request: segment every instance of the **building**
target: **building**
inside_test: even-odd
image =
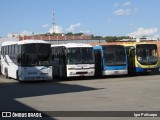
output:
[[[25,40],[29,39],[40,40],[44,40],[50,42],[52,44],[56,44],[71,43],[96,43],[105,42],[105,40],[92,39],[90,35],[82,35],[78,36],[74,35],[58,35],[60,36],[56,35],[58,36],[43,35],[31,35],[33,36],[29,36],[19,37],[19,40]]]

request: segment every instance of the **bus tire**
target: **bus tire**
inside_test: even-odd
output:
[[[17,69],[16,75],[16,79],[19,80],[18,71]]]
[[[8,70],[9,69],[5,68],[5,78],[9,78],[8,75]]]

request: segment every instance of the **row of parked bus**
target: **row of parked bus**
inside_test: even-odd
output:
[[[143,42],[135,43],[137,42],[131,43],[117,43],[111,44],[107,43],[99,44],[91,44],[69,43],[65,44],[53,45],[45,41],[39,40],[25,40],[21,41],[14,42],[10,41],[2,43],[1,50],[1,71],[3,75],[7,78],[12,78],[16,79],[20,81],[35,80],[51,80],[55,77],[61,77],[66,78],[64,77],[87,76],[96,76],[119,75],[123,75],[135,73],[146,73],[154,71],[159,70],[160,66],[160,60],[158,52],[158,45],[154,43],[147,43]]]

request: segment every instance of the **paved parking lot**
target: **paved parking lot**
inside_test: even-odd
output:
[[[0,111],[160,111],[160,74],[154,74],[156,75],[130,76],[114,76],[96,79],[89,78],[85,79],[81,78],[81,79],[77,78],[65,80],[60,80],[40,82],[32,82],[20,83],[13,79],[6,79],[2,76],[0,76]],[[67,118],[70,119],[76,119],[74,118]],[[76,118],[79,119],[85,119],[83,118]],[[57,118],[60,119],[65,119],[63,118]]]

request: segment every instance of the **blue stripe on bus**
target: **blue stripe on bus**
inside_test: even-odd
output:
[[[123,65],[125,66],[104,66],[103,70],[105,71],[106,70],[127,70],[127,66]]]
[[[143,68],[137,67],[136,68],[136,72],[143,72],[145,70]]]
[[[147,72],[149,70],[154,71],[158,69],[156,68],[144,68],[136,67],[136,72]]]

